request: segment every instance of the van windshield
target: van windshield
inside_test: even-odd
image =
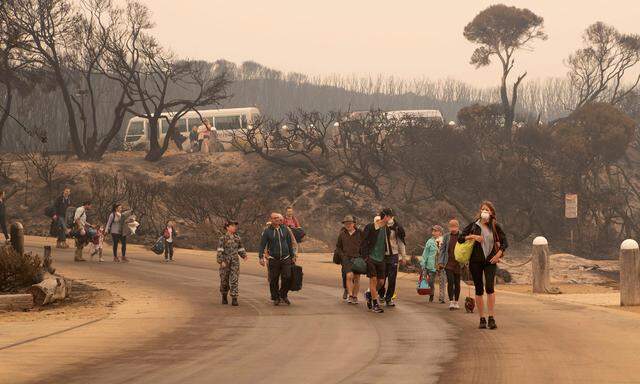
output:
[[[223,116],[215,117],[215,128],[218,130],[236,130],[241,128],[240,116],[235,116]]]

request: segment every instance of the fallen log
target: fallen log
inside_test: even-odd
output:
[[[55,276],[50,274],[46,274],[42,282],[32,285],[28,290],[31,295],[33,295],[33,301],[35,305],[40,306],[48,304],[57,301],[64,300],[69,294],[71,290],[71,282],[60,276]]]
[[[0,311],[23,311],[28,310],[33,308],[34,306],[33,296],[30,294],[12,294],[10,295],[0,295]]]

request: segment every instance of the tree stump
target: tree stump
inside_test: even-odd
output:
[[[35,305],[40,306],[48,304],[57,301],[64,300],[69,294],[71,290],[71,282],[64,279],[64,277],[47,274],[44,278],[42,282],[33,285],[29,288],[29,292],[33,297],[33,301]]]
[[[14,222],[10,228],[10,233],[11,245],[14,250],[20,255],[24,254],[24,229],[23,225],[19,222]]]
[[[620,248],[620,306],[635,306],[640,305],[640,252],[638,243],[634,240],[628,239],[623,241]]]
[[[0,311],[25,311],[33,308],[34,304],[33,300],[33,296],[30,294],[12,294],[10,295],[0,295]]]
[[[532,275],[533,293],[546,293],[550,291],[549,258],[549,253],[548,242],[546,238],[540,236],[533,239],[532,260]]]

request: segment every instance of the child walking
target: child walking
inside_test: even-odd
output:
[[[166,224],[165,228],[163,232],[164,242],[164,250],[165,262],[173,261],[174,249],[174,241],[177,236],[177,232],[175,229],[175,224],[172,220],[168,220]]]
[[[91,244],[91,253],[90,255],[92,260],[97,253],[99,257],[99,262],[104,262],[103,255],[103,247],[105,232],[104,226],[100,226],[96,234],[92,239]]]
[[[228,294],[230,290],[232,301],[232,306],[238,306],[238,289],[239,271],[240,263],[239,258],[246,260],[247,256],[240,237],[237,233],[238,222],[229,220],[225,224],[224,228],[226,232],[219,240],[219,245],[217,251],[217,261],[220,265],[219,269],[220,277],[220,290],[222,298],[222,304],[228,304]]]
[[[436,240],[442,236],[443,228],[437,224],[432,227],[431,237],[426,242],[422,256],[421,265],[424,271],[428,274],[432,291],[431,295],[429,297],[429,302],[433,302],[435,289],[436,261],[439,250]]]
[[[439,264],[444,266],[444,270],[447,278],[447,289],[449,300],[449,309],[452,310],[460,309],[459,304],[461,273],[461,265],[456,261],[454,251],[458,241],[459,231],[459,222],[455,219],[451,219],[448,224],[449,233],[444,236],[443,242],[440,253]]]

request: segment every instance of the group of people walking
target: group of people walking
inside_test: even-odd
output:
[[[460,309],[461,277],[463,266],[456,259],[456,245],[473,242],[468,266],[475,288],[475,301],[480,317],[480,328],[496,329],[494,288],[497,265],[508,246],[506,235],[497,220],[495,208],[491,202],[486,201],[481,204],[477,217],[461,230],[458,219],[448,221],[446,234],[441,225],[434,225],[426,242],[420,263],[424,275],[428,276],[431,292],[428,301],[434,302],[435,282],[439,281],[439,303],[445,303],[445,286],[450,310]],[[396,218],[391,208],[384,208],[373,220],[361,229],[353,215],[344,216],[336,244],[333,261],[341,265],[343,300],[350,305],[358,304],[362,274],[369,279],[364,296],[367,308],[375,313],[384,313],[382,306],[395,307],[397,275],[400,262],[407,259],[405,229]],[[64,248],[67,236],[86,237],[93,248],[92,255],[97,254],[102,262],[102,240],[106,234],[111,234],[114,262],[127,262],[126,251],[127,237],[136,231],[137,223],[130,210],[125,211],[121,203],[114,204],[104,227],[88,224],[87,213],[93,205],[88,200],[73,211],[73,221],[67,220],[71,203],[71,190],[66,188],[54,202],[52,221],[57,226],[58,246]],[[300,237],[303,232],[292,208],[287,207],[286,216],[274,211],[261,235],[258,251],[259,265],[267,267],[270,295],[273,305],[292,305],[288,295],[291,283],[292,267],[296,262]],[[246,260],[247,254],[238,232],[239,222],[229,219],[224,225],[224,233],[218,240],[217,259],[219,266],[221,302],[227,304],[238,305],[238,287],[240,260]],[[177,233],[173,221],[167,221],[163,234],[165,262],[173,261],[174,243]],[[0,227],[8,239],[4,222],[4,194],[0,191]],[[488,317],[485,317],[485,292]],[[121,257],[117,254],[119,244]],[[85,261],[81,257],[75,261]]]
[[[473,241],[473,247],[468,265],[475,289],[475,301],[480,318],[479,329],[496,329],[495,312],[495,293],[494,288],[497,266],[508,246],[506,235],[497,220],[495,208],[491,202],[485,201],[481,205],[477,216],[461,231],[458,219],[450,219],[446,235],[441,225],[434,225],[431,229],[431,235],[426,242],[420,263],[424,274],[428,275],[431,291],[429,302],[434,302],[435,282],[439,281],[440,290],[439,302],[445,304],[445,286],[449,302],[449,309],[453,311],[460,308],[461,277],[462,269],[468,267],[456,261],[455,250],[457,244]],[[334,262],[340,263],[344,290],[343,299],[349,304],[357,304],[360,286],[360,276],[365,274],[369,280],[369,286],[364,295],[368,309],[376,313],[383,313],[382,302],[388,307],[396,306],[394,300],[399,261],[406,260],[406,249],[405,230],[395,217],[392,209],[386,207],[362,231],[357,225],[356,219],[351,215],[347,215],[342,222],[343,226],[338,236],[334,257]],[[486,292],[488,320],[485,316],[484,296]],[[360,268],[357,264],[362,262],[366,265],[365,269]]]

